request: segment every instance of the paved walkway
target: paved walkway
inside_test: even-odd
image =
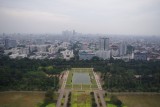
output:
[[[106,104],[104,97],[104,91],[99,90],[95,90],[97,91],[94,91],[96,103],[97,103],[97,107],[103,107],[107,107]],[[99,98],[100,102],[99,102],[98,101],[98,95],[99,97]],[[99,104],[101,101],[102,106],[99,105],[101,104]]]
[[[66,90],[65,93],[65,97],[64,106],[62,107],[67,107],[68,97],[70,91],[68,90]]]
[[[69,72],[70,71],[66,71],[65,75],[63,77],[63,82],[61,88],[61,89],[65,89],[66,84]]]
[[[64,93],[64,90],[60,90],[59,94],[60,92],[60,94],[58,98],[58,100],[56,106],[57,107],[61,107],[61,101],[63,97]]]
[[[65,86],[66,86],[67,79],[69,72],[70,71],[66,71],[63,77],[63,82],[61,87],[62,88],[58,90],[60,91],[58,91],[60,95],[59,94],[58,100],[56,106],[57,107],[61,107],[61,101],[65,93],[65,104],[64,102],[65,105],[68,103],[66,101],[69,101],[67,100],[66,99],[68,99],[68,94],[69,92],[65,90]],[[65,107],[67,106],[63,106]],[[67,96],[66,97],[66,95],[67,95]]]
[[[97,84],[99,90],[95,91],[94,91],[96,103],[97,103],[97,107],[100,107],[100,104],[99,106],[97,95],[99,96],[101,104],[102,104],[102,107],[107,107],[106,104],[106,103],[103,96],[104,96],[104,92],[100,83],[100,80],[98,75],[92,70]]]
[[[107,107],[106,104],[104,97],[104,95],[103,91],[98,91],[99,96],[101,101],[102,107]]]
[[[99,90],[102,90],[102,87],[100,83],[99,78],[95,72],[93,71],[94,76]]]
[[[100,107],[98,100],[96,91],[94,91],[94,95],[97,106],[98,107]]]

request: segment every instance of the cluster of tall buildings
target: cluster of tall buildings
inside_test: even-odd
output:
[[[71,60],[75,55],[77,60],[79,55],[79,60],[89,60],[93,58],[94,57],[98,57],[105,60],[111,58],[118,59],[131,60],[129,59],[142,60],[156,60],[160,59],[160,45],[158,40],[147,39],[145,40],[139,40],[139,38],[130,39],[122,38],[121,39],[110,37],[106,37],[106,35],[96,35],[88,34],[82,35],[84,34],[75,32],[75,30],[71,31],[65,30],[67,31],[63,31],[61,35],[51,35],[47,34],[43,35],[33,35],[29,34],[23,36],[19,34],[13,35],[0,35],[0,54],[4,54],[9,55],[10,58],[22,58],[27,57],[31,59],[43,59],[47,58],[49,59],[60,58],[68,60]],[[156,41],[158,42],[153,42]]]
[[[17,41],[13,39],[11,39],[7,37],[3,38],[0,38],[0,46],[2,46],[6,49],[13,48],[17,46]]]
[[[125,42],[121,42],[115,45],[112,45],[109,40],[109,38],[103,37],[104,38],[99,38],[98,46],[97,50],[80,50],[79,53],[79,59],[82,60],[82,59],[85,60],[89,60],[93,58],[95,56],[99,57],[101,59],[110,59],[112,57],[121,57],[125,55],[126,55],[127,51],[127,44]]]

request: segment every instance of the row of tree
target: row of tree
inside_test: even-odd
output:
[[[0,89],[1,91],[6,90],[44,90],[53,89],[57,89],[59,84],[59,75],[64,69],[61,68],[57,66],[55,68],[50,60],[31,60],[26,58],[24,59],[11,59],[6,56],[1,56],[0,59]]]
[[[101,66],[96,66],[95,65],[94,70],[102,73],[101,78],[104,83],[103,87],[109,91],[143,91],[156,92],[160,92],[160,62],[158,61],[135,61],[125,62],[121,60],[117,60],[110,63],[106,63],[105,65]]]
[[[68,61],[61,59],[56,59],[52,60],[46,59],[42,60],[34,59],[23,58],[25,59],[11,59],[6,56],[0,56],[0,90],[33,90],[46,90],[52,88],[57,88],[58,86],[59,74],[66,69],[69,69],[73,67],[93,67],[94,71],[101,72],[102,75],[101,78],[104,83],[103,87],[109,91],[154,91],[159,92],[160,90],[160,61],[138,61],[132,60],[128,62],[124,62],[123,60],[115,60],[111,58],[110,60],[102,60],[97,57],[93,57],[92,60],[80,60],[72,59]]]

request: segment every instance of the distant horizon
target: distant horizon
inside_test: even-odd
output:
[[[160,29],[159,31],[160,25],[160,0],[135,0],[131,1],[125,0],[100,0],[102,1],[96,0],[68,0],[70,1],[62,0],[31,0],[0,0],[0,32],[10,33],[14,32],[25,33],[58,33],[58,34],[62,31],[66,29],[76,29],[80,32],[87,34],[105,34],[130,35],[160,35]]]
[[[145,35],[139,34],[114,34],[104,33],[106,34],[100,33],[89,33],[77,32],[80,34],[84,36],[92,35],[90,36],[94,35],[94,36],[98,35],[96,36],[101,36],[105,35],[108,36],[106,35],[110,36],[114,36],[125,37],[129,36],[138,37],[138,36],[141,37],[146,36],[147,37],[156,36],[160,37],[160,35],[153,35],[155,34],[151,35],[147,35],[143,34]],[[62,32],[53,33],[55,32],[51,33],[50,32],[42,33],[18,33],[20,32],[14,33],[16,32],[12,33],[8,33],[2,32],[4,33],[0,33],[0,35],[6,34],[7,35],[17,34],[21,34],[24,35],[22,34],[31,35],[29,34],[34,35],[46,35],[44,34],[53,35],[59,35],[63,36]],[[71,34],[70,36],[72,36]],[[75,36],[77,36],[76,34]]]

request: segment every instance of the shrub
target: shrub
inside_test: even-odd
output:
[[[110,98],[111,102],[112,103],[120,107],[122,104],[122,102],[115,96],[111,96],[111,100]]]

